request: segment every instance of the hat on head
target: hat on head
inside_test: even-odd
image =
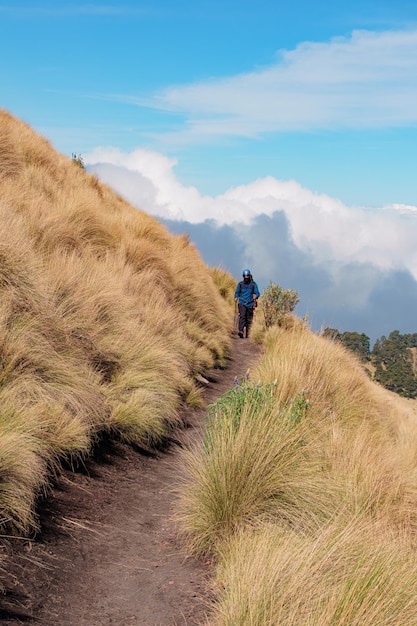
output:
[[[242,273],[243,276],[250,276],[251,274],[250,270],[248,269],[244,269]]]

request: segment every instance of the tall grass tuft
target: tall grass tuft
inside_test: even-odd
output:
[[[312,452],[317,440],[311,438],[307,405],[301,393],[286,404],[279,401],[276,385],[272,384],[244,384],[234,388],[212,407],[208,419],[203,445],[184,453],[184,466],[187,472],[178,503],[180,524],[187,538],[189,549],[198,554],[210,551],[219,539],[232,536],[242,525],[272,518],[286,524],[304,529],[316,528],[333,514],[333,502],[324,491],[324,477],[321,471],[321,463]]]
[[[390,534],[382,524],[367,522],[360,518],[354,518],[347,524],[336,519],[322,528],[320,533],[313,537],[301,535],[293,531],[283,531],[277,524],[247,529],[239,534],[231,541],[220,544],[218,552],[219,565],[216,581],[219,597],[219,602],[210,621],[213,626],[319,626],[382,626],[404,624],[410,625],[417,622],[417,601],[414,591],[417,580],[417,559],[414,550],[410,550],[406,538]]]

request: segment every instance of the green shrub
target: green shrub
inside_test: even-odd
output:
[[[287,316],[294,311],[295,307],[299,301],[298,292],[289,289],[285,290],[277,284],[271,282],[268,287],[262,294],[262,309],[264,317],[264,323],[266,328],[276,325],[281,326]]]

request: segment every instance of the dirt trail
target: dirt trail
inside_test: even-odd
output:
[[[171,489],[180,470],[178,448],[173,444],[167,451],[154,456],[145,454],[123,445],[116,445],[111,449],[101,450],[100,458],[93,459],[84,470],[65,474],[48,499],[42,522],[42,531],[36,541],[24,547],[22,556],[15,564],[16,583],[3,600],[0,618],[2,624],[13,625],[25,623],[34,626],[122,626],[132,624],[151,626],[191,626],[203,623],[207,610],[207,582],[210,575],[210,562],[186,559],[175,533],[171,516],[174,499]],[[210,382],[204,393],[205,406],[201,409],[187,412],[185,418],[189,426],[179,437],[198,437],[208,405],[231,387],[235,376],[242,377],[259,355],[259,351],[250,340],[233,337],[232,353],[226,370],[214,369],[209,376]]]

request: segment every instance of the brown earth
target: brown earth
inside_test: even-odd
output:
[[[259,350],[250,339],[240,339],[234,335],[227,369],[213,369],[204,390],[204,406],[197,410],[188,410],[183,416],[186,429],[177,433],[166,450],[155,454],[117,443],[104,443],[93,458],[82,467],[64,471],[41,508],[41,533],[32,541],[12,541],[4,547],[13,555],[8,570],[7,590],[0,605],[0,622],[5,625],[28,624],[32,626],[121,626],[133,624],[151,626],[190,626],[205,623],[210,607],[209,583],[212,570],[210,561],[187,558],[176,532],[172,514],[176,503],[173,488],[181,472],[179,448],[185,443],[201,436],[207,406],[232,387],[235,376],[242,378],[249,367],[259,357]]]

